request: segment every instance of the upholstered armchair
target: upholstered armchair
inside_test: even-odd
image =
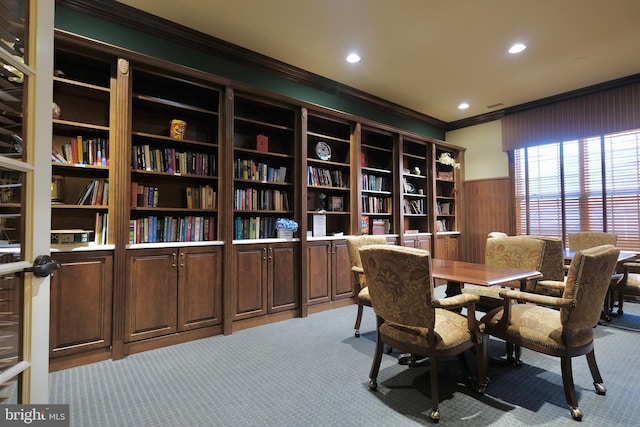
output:
[[[624,314],[623,309],[623,304],[625,296],[633,296],[640,297],[640,258],[632,261],[626,262],[623,264],[624,274],[623,278],[619,285],[615,289],[617,292],[617,296],[618,308],[617,312],[620,316]],[[613,311],[614,299],[612,298],[610,302],[610,306],[609,310]]]
[[[539,271],[542,273],[542,278],[536,282],[534,292],[544,294],[550,294],[554,296],[560,296],[564,289],[566,278],[564,264],[564,247],[561,239],[555,237],[530,235],[526,237],[539,239],[545,241],[545,245],[541,267]]]
[[[355,337],[360,337],[360,327],[363,311],[363,306],[367,306],[371,307],[371,301],[366,283],[366,277],[363,270],[359,252],[359,248],[373,244],[386,244],[388,240],[383,236],[361,235],[359,236],[351,236],[346,239],[351,266],[357,288],[356,303],[357,301],[357,315],[354,327],[355,331]]]
[[[516,361],[520,364],[520,351],[521,347],[560,358],[565,397],[573,418],[579,420],[583,417],[578,407],[572,372],[572,358],[585,354],[597,394],[605,395],[606,391],[596,362],[594,350],[594,329],[600,318],[601,309],[620,250],[611,245],[604,245],[578,252],[572,259],[562,297],[553,297],[518,291],[503,290],[499,293],[504,300],[503,306],[488,313],[482,318],[487,332],[491,335],[516,345]],[[512,304],[513,300],[522,304]]]
[[[504,267],[517,268],[540,271],[541,269],[543,256],[545,245],[545,241],[537,239],[524,238],[520,236],[511,236],[507,237],[501,237],[487,238],[486,242],[485,259],[485,264]],[[502,299],[498,293],[502,290],[498,287],[466,287],[461,291],[465,294],[472,294],[480,296],[480,300],[477,305],[477,310],[486,312],[502,305]],[[514,281],[503,284],[502,288],[509,288],[520,289],[521,286],[519,281]],[[538,278],[531,278],[526,285],[527,290],[532,290],[535,286],[535,281]]]
[[[602,245],[616,245],[617,241],[617,234],[612,233],[594,232],[578,232],[568,234],[569,249],[574,252]]]
[[[375,356],[371,367],[369,388],[377,391],[377,379],[385,344],[406,352],[429,357],[430,368],[432,408],[429,417],[436,422],[440,419],[437,373],[437,360],[444,357],[457,356],[463,370],[467,372],[464,351],[475,347],[477,356],[477,377],[476,390],[482,393],[486,386],[486,341],[475,316],[474,303],[478,300],[478,296],[461,294],[450,298],[436,299],[434,295],[430,253],[425,250],[392,245],[375,245],[363,247],[360,251],[364,270],[367,277],[369,292],[377,321],[377,330]],[[467,311],[466,317],[450,309],[466,306]],[[466,372],[469,380],[471,375]]]

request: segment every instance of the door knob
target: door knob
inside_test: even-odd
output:
[[[34,261],[32,267],[27,268],[23,269],[23,272],[31,272],[37,277],[46,277],[53,273],[56,270],[60,269],[60,263],[54,260],[48,255],[39,255]]]

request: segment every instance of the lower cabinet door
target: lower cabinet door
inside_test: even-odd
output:
[[[331,243],[327,241],[315,241],[307,243],[307,258],[308,262],[307,271],[307,304],[315,304],[327,302],[331,301],[331,249]]]
[[[235,245],[234,250],[235,254],[234,259],[234,320],[238,320],[267,314],[267,249],[266,245]]]
[[[55,253],[51,256],[62,265],[60,269],[52,274],[50,285],[50,357],[54,357],[110,347],[112,331],[112,291],[113,257],[110,252],[80,252],[76,253]]]
[[[125,297],[126,304],[125,317],[125,342],[141,340],[177,332],[177,278],[178,248],[162,248],[160,249],[138,249],[127,251],[127,275]]]
[[[268,296],[268,312],[274,312],[293,310],[299,308],[299,266],[297,252],[297,243],[275,243],[268,246],[269,273]]]
[[[221,324],[222,320],[222,249],[218,247],[196,247],[192,248],[181,248],[178,255],[178,331],[183,331]]]
[[[351,265],[346,241],[334,241],[332,245],[332,299],[335,300],[345,298],[349,298],[354,296],[354,286],[353,275],[351,271]]]

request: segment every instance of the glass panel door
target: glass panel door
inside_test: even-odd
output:
[[[39,2],[35,0],[0,0],[0,403],[45,403],[48,399],[48,352],[49,278],[37,278],[23,270],[30,268],[36,255],[49,253],[50,201],[51,162],[48,153],[51,135],[51,74],[47,71],[36,77],[35,63],[43,70],[52,70],[54,2]],[[36,34],[41,29],[46,36],[38,38]],[[39,29],[29,25],[37,21]]]

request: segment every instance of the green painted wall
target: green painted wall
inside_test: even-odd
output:
[[[444,139],[444,131],[433,127],[424,122],[396,115],[288,80],[284,78],[229,61],[221,57],[212,55],[120,25],[83,14],[61,6],[56,6],[55,28],[114,45],[123,48],[196,69],[293,98],[331,108],[411,132],[439,139]]]

